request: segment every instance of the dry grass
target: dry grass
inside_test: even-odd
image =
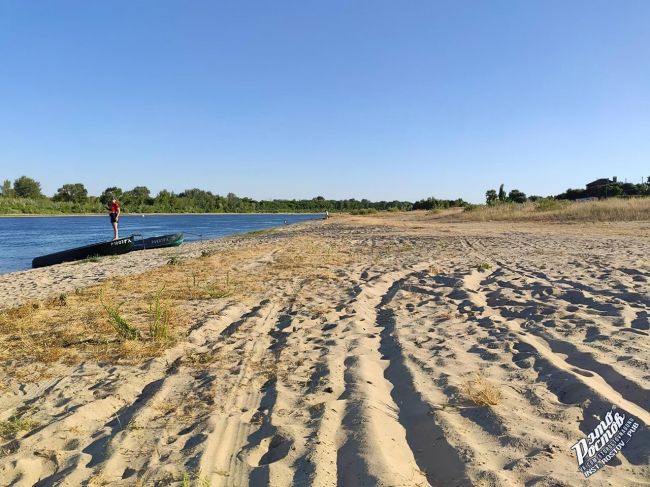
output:
[[[478,406],[495,406],[499,404],[502,399],[502,395],[498,387],[491,383],[482,374],[476,374],[471,378],[464,382],[461,389],[465,399]]]
[[[193,271],[191,277],[187,278],[187,283],[186,287],[182,292],[185,298],[191,300],[218,299],[229,297],[234,293],[234,285],[230,277],[230,272],[226,272],[224,276],[216,275],[211,277],[207,277]]]
[[[94,286],[77,292],[27,304],[0,312],[0,362],[5,370],[36,371],[36,365],[60,362],[74,364],[88,359],[117,363],[126,361],[135,363],[157,355],[183,336],[191,324],[206,313],[217,313],[230,301],[246,299],[253,294],[272,296],[279,281],[297,279],[326,279],[336,277],[333,268],[345,265],[350,259],[349,251],[340,244],[312,237],[297,237],[277,242],[267,242],[236,249],[218,252],[160,267],[139,275],[109,279],[100,286]]]
[[[489,206],[479,206],[456,216],[453,218],[469,221],[544,221],[567,222],[575,221],[586,222],[621,221],[631,221],[650,220],[650,198],[611,198],[606,200],[585,202],[574,202],[555,200],[544,200],[522,204],[508,203]]]

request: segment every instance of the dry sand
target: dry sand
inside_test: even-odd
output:
[[[233,250],[251,258],[239,266],[252,291],[222,299],[201,301],[202,318],[179,332],[179,340],[156,358],[133,362],[83,360],[50,364],[46,378],[31,377],[29,381],[7,362],[2,370],[1,421],[23,417],[25,430],[5,434],[0,461],[1,485],[137,485],[492,486],[650,486],[650,433],[644,425],[615,459],[586,481],[579,472],[570,446],[587,434],[594,416],[603,415],[615,404],[646,424],[650,424],[650,272],[648,223],[556,225],[542,224],[451,223],[435,216],[399,215],[342,217],[283,228],[269,234],[188,245],[178,249],[129,254],[120,258],[16,273],[0,277],[0,308],[84,287],[114,276],[137,273],[165,264],[170,255],[199,256],[202,250]],[[482,390],[492,405],[474,403]]]

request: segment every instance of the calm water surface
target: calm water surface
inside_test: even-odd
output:
[[[0,273],[22,270],[31,268],[31,262],[34,257],[58,251],[112,239],[112,229],[108,216],[68,216],[62,217],[0,217]],[[238,214],[234,215],[127,215],[120,216],[120,236],[128,236],[136,232],[147,237],[181,231],[185,233],[185,241],[191,241],[215,238],[283,225],[285,221],[290,224],[323,217],[318,214],[302,214],[298,215],[278,214]]]

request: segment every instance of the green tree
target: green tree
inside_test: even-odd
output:
[[[60,188],[57,191],[53,198],[54,201],[61,201],[79,203],[83,203],[87,201],[88,193],[85,187],[82,183],[75,183],[73,184],[65,184]]]
[[[503,202],[507,201],[507,197],[506,193],[504,189],[504,184],[501,184],[499,189],[498,196],[499,201]]]
[[[1,192],[2,197],[8,197],[6,198],[14,197],[15,195],[14,191],[11,184],[10,180],[7,179],[3,181]]]
[[[118,187],[110,187],[105,189],[99,198],[100,202],[104,205],[106,205],[112,201],[112,199],[121,200],[123,193],[122,189]]]
[[[558,199],[576,200],[578,199],[585,198],[590,196],[585,189],[575,189],[569,188],[566,192],[556,197]]]
[[[15,195],[19,197],[26,198],[30,198],[35,199],[43,197],[41,191],[41,187],[40,183],[33,179],[26,176],[22,176],[15,180],[13,187]]]
[[[606,189],[605,196],[610,197],[619,196],[624,194],[624,190],[621,183],[614,183],[606,185]]]
[[[513,202],[518,203],[522,203],[526,202],[527,199],[526,194],[516,189],[514,189],[509,192],[508,199]]]
[[[497,192],[493,189],[489,189],[491,190],[486,191],[486,203],[489,205],[493,204],[497,201],[498,195],[497,197]]]
[[[156,211],[160,211],[171,212],[177,208],[177,203],[178,197],[172,192],[162,189],[154,199],[154,204]]]
[[[125,205],[140,206],[148,202],[148,200],[150,197],[150,190],[145,186],[137,186],[131,190],[124,192],[123,197]]]
[[[632,183],[625,182],[620,185],[625,195],[638,195],[639,193],[639,186],[641,185],[637,185]]]
[[[199,211],[208,212],[213,212],[217,207],[217,201],[215,197],[211,192],[198,189],[199,188],[195,188],[186,190],[178,196],[184,198],[191,207]]]
[[[226,197],[226,211],[229,212],[237,212],[240,208],[241,203],[241,199],[234,194],[235,193],[228,193]]]

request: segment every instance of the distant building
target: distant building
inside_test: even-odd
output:
[[[604,187],[608,185],[616,182],[617,178],[615,177],[614,176],[613,180],[607,179],[609,178],[604,178],[598,179],[587,184],[586,187],[587,190],[596,190],[599,188]]]
[[[591,197],[606,198],[609,196],[613,196],[621,192],[616,190],[616,187],[613,188],[611,185],[615,185],[617,182],[617,178],[615,175],[611,180],[607,178],[602,178],[591,182],[586,185],[586,196]]]

